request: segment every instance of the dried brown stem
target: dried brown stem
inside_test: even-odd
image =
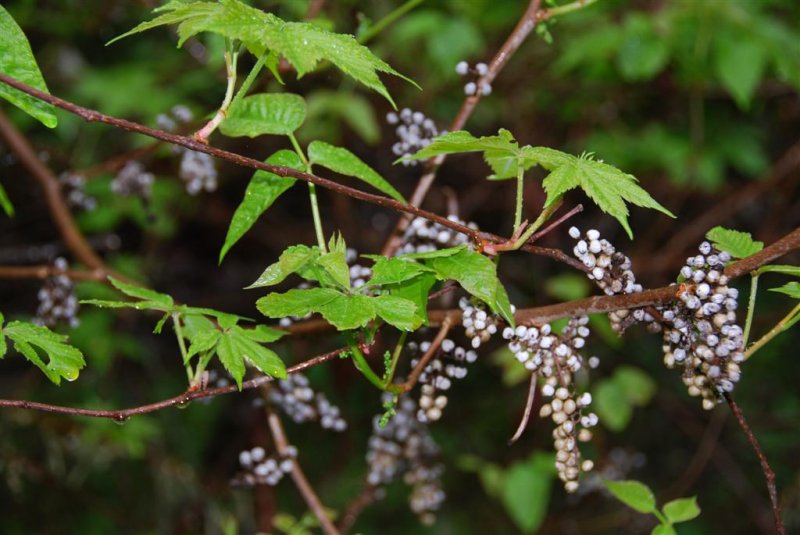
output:
[[[537,20],[537,13],[540,8],[541,0],[532,0],[505,42],[495,55],[489,64],[487,73],[477,81],[477,86],[481,87],[484,83],[491,84],[517,50],[535,27]],[[410,200],[410,204],[414,206],[420,206],[424,200],[435,179],[438,169],[446,159],[446,155],[439,155],[428,161],[424,175],[419,180]],[[480,90],[475,95],[467,96],[453,121],[448,128],[450,132],[462,129],[474,110],[481,97]],[[398,221],[395,228],[384,246],[382,254],[386,256],[392,256],[402,243],[402,236],[411,221],[411,217],[403,216]]]
[[[439,331],[428,349],[423,355],[402,386],[403,392],[408,392],[415,386],[421,375],[429,363],[439,350],[442,343],[446,337],[451,327],[451,317],[447,316],[442,321]]]
[[[727,402],[760,462],[761,467],[767,482],[767,486],[775,522],[776,531],[780,535],[785,535],[786,531],[783,523],[775,479],[775,475],[765,455],[762,450],[758,441],[748,424],[744,415],[729,393],[725,393],[725,398]]]
[[[515,443],[522,435],[528,425],[538,389],[538,373],[532,373],[530,380],[528,393],[524,412],[523,416],[517,429],[512,437],[509,441],[509,445]]]
[[[325,512],[325,509],[317,495],[309,483],[304,474],[297,459],[293,459],[292,465],[291,476],[296,486],[300,492],[309,508],[313,512],[320,524],[320,526],[326,535],[339,535],[339,532]],[[278,415],[269,409],[267,409],[267,419],[277,451],[279,455],[286,455],[289,445],[283,426]]]

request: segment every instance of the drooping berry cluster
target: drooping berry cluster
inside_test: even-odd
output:
[[[269,391],[268,398],[271,403],[280,409],[296,423],[302,423],[310,421],[318,421],[323,428],[341,432],[347,428],[347,422],[342,418],[340,409],[329,401],[323,393],[316,393],[309,385],[308,379],[299,372],[288,376],[286,380],[279,380]]]
[[[444,339],[437,351],[435,357],[431,359],[420,375],[418,381],[421,386],[420,391],[419,407],[417,413],[417,420],[427,423],[439,420],[448,402],[446,393],[452,385],[452,381],[463,379],[467,374],[466,364],[471,364],[477,360],[477,353],[459,346],[449,339]],[[409,353],[423,355],[431,348],[431,342],[426,341],[419,344],[410,341],[407,345]],[[412,369],[419,363],[419,357],[411,360]]]
[[[282,479],[284,475],[292,471],[297,454],[297,449],[293,446],[288,446],[284,455],[275,455],[267,457],[264,447],[257,446],[251,449],[240,452],[239,461],[242,471],[232,482],[235,485],[246,485],[251,486],[259,484],[264,484],[274,486]]]
[[[583,236],[578,228],[573,226],[569,230],[570,236],[578,241],[573,250],[574,255],[591,271],[587,273],[587,277],[592,280],[608,295],[629,294],[642,292],[642,285],[637,283],[635,276],[631,269],[631,259],[619,251],[606,239],[601,239],[599,231],[592,229],[588,230]],[[635,321],[645,321],[652,322],[653,318],[642,309],[637,309],[632,314],[627,310],[621,310],[608,313],[612,328],[620,334]]]
[[[367,280],[372,276],[372,268],[357,263],[358,253],[355,249],[348,248],[346,252],[346,262],[349,267],[350,280],[352,288],[357,289],[365,285]]]
[[[64,322],[72,328],[77,327],[80,322],[77,316],[79,306],[77,298],[74,292],[74,285],[71,279],[65,275],[61,274],[47,278],[37,295],[39,302],[36,314],[32,321],[37,324],[52,328],[56,327],[59,323]],[[69,267],[65,258],[57,258],[54,263],[54,267],[58,270],[63,271]]]
[[[498,326],[502,320],[500,317],[487,310],[486,306],[483,302],[476,299],[463,297],[459,301],[459,306],[462,311],[462,326],[464,327],[466,336],[471,340],[471,345],[474,349],[478,349],[482,343],[486,343],[498,330]],[[512,313],[515,307],[512,305]]]
[[[484,63],[480,62],[471,67],[467,61],[460,61],[456,66],[455,70],[458,75],[472,78],[464,85],[464,93],[468,96],[479,94],[485,96],[492,94],[492,88],[490,84],[479,80],[488,73],[488,65]]]
[[[84,210],[91,211],[95,209],[97,205],[96,199],[86,194],[85,190],[86,180],[85,176],[67,171],[60,174],[58,180],[61,186],[64,190],[65,198],[70,206]]]
[[[118,195],[126,197],[135,196],[145,199],[149,199],[152,192],[152,188],[155,178],[153,174],[146,171],[144,167],[139,161],[133,160],[129,160],[119,171],[111,183],[111,188],[112,192]]]
[[[186,191],[191,195],[195,195],[204,190],[209,192],[216,191],[218,184],[218,173],[212,157],[206,153],[183,149],[178,176],[185,182]]]
[[[470,243],[469,239],[464,235],[456,232],[437,223],[418,217],[411,221],[404,234],[402,245],[398,248],[396,255],[427,252],[444,248],[454,247]],[[449,215],[448,219],[455,222],[466,225],[470,228],[477,230],[477,225],[473,223],[466,223],[454,215]]]
[[[380,415],[373,419],[373,433],[369,440],[366,458],[369,468],[367,478],[368,484],[374,487],[380,487],[388,484],[402,476],[405,483],[412,486],[410,497],[410,507],[419,516],[421,521],[427,524],[433,523],[434,517],[433,513],[439,509],[445,498],[445,494],[441,487],[440,479],[444,468],[438,461],[439,449],[431,436],[427,425],[417,419],[417,405],[411,398],[403,397],[397,404],[396,413],[382,428]]]
[[[392,145],[392,153],[401,158],[413,155],[420,150],[430,144],[431,140],[435,137],[445,133],[438,130],[434,121],[418,111],[413,111],[408,108],[404,108],[399,113],[389,112],[386,117],[387,124],[396,125],[395,132],[398,137],[398,141]],[[403,165],[408,166],[417,165],[420,161],[414,160],[403,160]]]
[[[740,364],[744,361],[743,330],[736,322],[738,290],[727,286],[728,278],[724,273],[724,264],[731,259],[729,253],[716,251],[709,242],[703,242],[699,248],[700,254],[688,258],[686,264],[681,270],[681,275],[688,283],[681,286],[678,295],[680,301],[662,311],[664,322],[664,362],[668,368],[679,367],[683,369],[682,377],[691,396],[702,396],[704,409],[710,409],[723,400],[723,394],[731,392],[740,378]]]
[[[574,492],[578,487],[578,480],[582,472],[590,471],[594,464],[589,460],[582,461],[578,443],[589,441],[592,436],[590,429],[598,423],[597,415],[586,411],[593,399],[588,392],[578,395],[575,389],[574,374],[585,367],[584,359],[580,352],[589,333],[587,315],[570,319],[560,335],[552,334],[550,324],[545,324],[540,327],[530,326],[507,327],[503,332],[503,337],[509,341],[508,347],[528,370],[539,375],[544,381],[539,391],[549,400],[542,404],[540,417],[550,417],[555,425],[553,432],[557,470],[567,492]],[[596,365],[596,359],[589,364]]]

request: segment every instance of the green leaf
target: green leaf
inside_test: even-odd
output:
[[[313,288],[309,289],[293,289],[283,293],[272,293],[259,299],[256,303],[258,310],[267,317],[274,318],[281,318],[291,316],[303,317],[310,313],[319,311],[324,305],[343,296],[339,291],[327,288]]]
[[[611,481],[605,480],[604,484],[609,491],[618,499],[635,510],[642,513],[654,513],[656,510],[656,505],[655,498],[651,490],[647,486],[640,482],[631,480],[627,481]]]
[[[375,171],[350,151],[341,147],[337,147],[321,141],[312,141],[308,147],[308,157],[311,164],[321,166],[340,174],[357,178],[372,186],[392,198],[400,202],[406,202],[402,195],[388,182]]]
[[[285,58],[295,69],[299,77],[315,69],[320,60],[328,60],[350,77],[381,94],[394,105],[388,92],[378,76],[379,72],[391,74],[413,82],[400,74],[349,35],[338,34],[327,31],[312,23],[287,23],[274,15],[248,6],[237,0],[223,0],[219,2],[198,2],[186,3],[174,0],[154,11],[162,14],[150,21],[141,24],[111,42],[161,25],[178,24],[179,47],[189,38],[201,32],[212,32],[243,42],[254,55],[260,56],[269,50]]]
[[[717,249],[727,252],[734,258],[744,258],[752,255],[763,249],[764,243],[759,241],[754,241],[749,233],[728,229],[718,226],[710,230],[706,234],[706,238],[712,242]]]
[[[245,191],[243,200],[237,208],[231,220],[224,243],[219,256],[219,262],[221,262],[229,250],[253,225],[258,218],[287,190],[295,183],[296,179],[279,176],[263,170],[258,170],[253,175]],[[304,167],[299,157],[295,152],[287,150],[281,150],[268,157],[265,163],[284,166],[299,170]]]
[[[417,306],[413,301],[393,295],[383,295],[372,298],[377,315],[387,323],[398,329],[405,331],[413,331],[420,327],[425,319],[417,313]]]
[[[302,245],[289,246],[282,254],[277,262],[268,266],[255,282],[245,288],[249,289],[277,285],[290,275],[300,270],[309,264],[316,262],[320,255],[319,248]]]
[[[431,272],[431,269],[419,263],[406,260],[402,257],[395,257],[391,258],[379,257],[372,267],[372,276],[368,283],[370,285],[375,286],[401,283],[412,279],[423,273]]]
[[[337,298],[330,301],[321,306],[319,311],[325,319],[339,330],[347,330],[365,326],[368,322],[375,318],[376,312],[375,302],[374,298],[362,295],[350,295],[340,294]]]
[[[15,349],[21,353],[34,364],[55,384],[59,384],[62,378],[71,381],[77,379],[80,371],[86,364],[80,350],[66,343],[68,337],[52,332],[47,328],[30,323],[17,321],[11,321],[3,329],[3,334],[12,340]],[[46,364],[38,352],[40,351],[47,355],[48,359]]]
[[[241,329],[242,334],[252,340],[261,343],[269,343],[278,340],[287,334],[287,332],[282,330],[272,328],[265,325],[258,325],[251,329]]]
[[[626,365],[617,367],[614,373],[613,380],[623,393],[628,402],[635,406],[642,406],[648,403],[652,398],[656,391],[656,385],[653,379],[645,372],[641,369]]]
[[[467,249],[467,245],[460,245],[460,246],[442,249],[437,249],[430,251],[419,253],[411,253],[398,256],[397,258],[403,259],[422,260],[452,256],[458,254],[462,251]],[[371,255],[363,255],[367,257]]]
[[[693,519],[700,515],[700,509],[697,503],[696,497],[691,497],[689,498],[682,498],[671,501],[663,506],[663,513],[671,523],[678,523],[688,521]]]
[[[764,75],[768,59],[766,51],[760,42],[749,36],[740,34],[732,35],[721,34],[714,42],[714,72],[722,85],[734,99],[741,109],[747,109],[755,91]]]
[[[631,404],[627,400],[623,391],[613,380],[600,381],[594,389],[593,399],[596,412],[604,426],[613,431],[620,431],[625,429],[629,423],[633,412]]]
[[[655,526],[651,532],[651,535],[678,535],[674,528],[670,525],[666,524],[660,524]]]
[[[635,13],[627,17],[623,31],[624,36],[618,51],[617,62],[622,76],[629,81],[642,81],[650,79],[662,70],[669,58],[669,47],[667,41],[661,36],[654,32],[654,19],[645,15]]]
[[[757,272],[761,274],[768,272],[773,272],[787,275],[800,277],[800,266],[784,265],[766,265],[758,269]]]
[[[346,290],[350,290],[350,275],[349,268],[346,262],[346,254],[345,250],[336,250],[322,255],[316,260],[316,264],[323,268],[333,281],[340,287]]]
[[[245,330],[236,325],[222,333],[217,346],[217,353],[222,364],[234,379],[240,390],[245,370],[245,359],[249,360],[254,366],[267,375],[281,379],[287,376],[284,364],[275,352],[261,345],[250,337]]]
[[[790,282],[780,287],[772,288],[771,287],[770,291],[779,292],[796,299],[800,299],[800,283],[796,282]]]
[[[1,183],[0,186],[0,206],[8,217],[13,217],[15,213],[13,203],[12,205],[11,201]]]
[[[298,95],[287,93],[269,93],[248,96],[237,102],[229,111],[225,119],[220,125],[220,131],[225,135],[232,137],[238,137],[245,136],[253,138],[264,134],[281,135],[290,135],[302,125],[306,114],[306,107],[304,99]]]
[[[477,138],[468,132],[463,130],[447,133],[434,138],[431,143],[413,155],[398,159],[395,163],[408,159],[413,160],[428,159],[435,156],[442,155],[460,153],[494,151],[501,153],[515,154],[519,152],[518,145],[509,131],[501,129],[497,135]]]
[[[323,132],[339,132],[339,124],[343,123],[348,126],[369,145],[375,145],[380,139],[380,127],[375,115],[371,102],[363,96],[356,93],[346,91],[334,92],[322,90],[309,93],[306,97],[307,101],[308,119],[300,133],[301,138],[310,141],[323,135],[316,135]]]
[[[633,234],[627,221],[628,211],[626,202],[642,207],[655,209],[673,218],[672,213],[657,202],[643,189],[638,185],[635,177],[601,161],[594,160],[589,154],[577,157],[551,149],[537,147],[528,156],[552,172],[543,181],[544,188],[547,193],[546,208],[558,201],[564,193],[579,186],[598,206],[602,211],[616,218],[632,240]]]
[[[5,8],[0,5],[0,72],[41,91],[49,93],[26,36]],[[10,102],[38,120],[47,127],[52,128],[57,126],[57,119],[54,106],[35,98],[5,84],[0,83],[0,97]],[[10,212],[3,202],[6,213]]]
[[[127,296],[154,303],[164,307],[164,309],[171,309],[174,303],[170,295],[160,293],[146,288],[127,283],[109,276],[110,283]]]
[[[416,312],[422,324],[427,324],[427,313],[428,297],[430,290],[436,282],[436,277],[430,273],[424,273],[412,279],[403,282],[399,284],[388,285],[384,287],[388,289],[391,295],[411,301],[416,305]]]
[[[222,335],[217,329],[201,331],[192,337],[190,346],[188,349],[184,364],[186,364],[194,355],[208,351],[214,348]]]
[[[4,317],[2,313],[0,313],[0,360],[4,357],[7,351],[7,344],[4,333],[2,327],[4,321]]]
[[[544,520],[548,508],[554,474],[554,467],[552,454],[535,453],[528,461],[515,463],[507,471],[503,482],[502,495],[502,502],[509,515],[521,531],[528,533],[536,530]]]

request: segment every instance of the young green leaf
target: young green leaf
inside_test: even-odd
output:
[[[714,57],[713,67],[716,75],[722,85],[734,99],[741,109],[747,109],[754,93],[763,76],[765,70],[768,65],[768,56],[767,51],[759,41],[751,38],[743,38],[739,35],[732,35],[728,33],[720,33],[715,40],[714,47]]]
[[[233,245],[250,229],[258,218],[287,190],[295,183],[296,179],[279,176],[259,169],[254,174],[246,188],[243,200],[234,213],[229,226],[225,240],[219,256],[220,263]],[[300,170],[303,166],[298,155],[293,151],[281,150],[268,157],[265,163],[284,166]]]
[[[420,263],[406,260],[402,257],[387,258],[380,256],[372,267],[372,276],[368,282],[369,285],[374,286],[397,284],[407,281],[414,278],[423,273],[434,271]]]
[[[245,370],[245,358],[263,373],[279,379],[284,379],[287,375],[285,366],[275,352],[261,345],[248,336],[240,327],[234,326],[222,334],[216,347],[218,356],[225,369],[230,373],[240,390]]]
[[[1,331],[13,342],[14,348],[40,369],[52,382],[58,385],[62,378],[71,381],[77,379],[80,371],[85,365],[84,358],[80,350],[66,343],[68,337],[52,332],[48,328],[25,322],[11,321]],[[48,359],[47,363],[42,359],[40,352],[45,354]]]
[[[333,289],[327,288],[313,288],[309,289],[293,289],[283,293],[271,293],[257,300],[256,305],[259,311],[266,316],[272,318],[281,318],[291,316],[303,317],[310,313],[320,311],[323,306],[332,301],[340,298],[343,294]]]
[[[706,234],[706,238],[712,242],[717,249],[727,252],[734,258],[744,258],[752,255],[763,249],[764,243],[759,241],[754,241],[749,233],[728,229],[718,226],[710,230]]]
[[[533,533],[545,519],[549,502],[554,475],[554,465],[552,455],[537,452],[529,460],[516,463],[507,470],[502,481],[502,502],[509,515],[519,528],[526,533]]]
[[[402,259],[423,260],[445,257],[456,255],[467,249],[467,245],[460,245],[460,246],[442,249],[433,249],[435,250],[419,253],[412,253],[400,255],[398,258]],[[370,255],[364,255],[368,257]]]
[[[340,174],[353,177],[363,181],[396,200],[400,202],[406,202],[402,195],[388,182],[375,171],[350,151],[341,147],[337,147],[321,141],[312,141],[308,147],[308,156],[311,164],[321,166]]]
[[[376,311],[375,298],[363,295],[353,295],[339,294],[336,298],[326,303],[319,308],[319,311],[325,319],[339,330],[346,330],[353,329],[365,326],[376,317]]]
[[[671,523],[678,523],[688,521],[693,519],[700,515],[700,510],[695,497],[683,498],[671,501],[664,505],[663,509],[663,513]]]
[[[48,94],[48,90],[26,36],[5,8],[0,5],[0,72]],[[35,98],[5,84],[0,83],[0,97],[10,102],[38,120],[47,127],[52,128],[57,126],[57,119],[54,106]],[[4,203],[0,203],[8,214],[9,212]],[[0,192],[0,200],[5,195]]]
[[[265,343],[273,342],[278,340],[287,334],[287,332],[282,330],[272,328],[265,325],[258,325],[251,329],[241,329],[241,334],[256,342]]]
[[[677,535],[677,533],[671,525],[667,524],[660,524],[655,526],[651,532],[651,535]]]
[[[13,217],[15,212],[14,211],[14,207],[11,201],[1,183],[0,186],[0,206],[8,217]]]
[[[289,246],[282,254],[277,262],[268,266],[255,282],[245,288],[249,289],[277,285],[290,275],[299,271],[308,265],[316,262],[320,255],[319,247],[310,247],[303,245]]]
[[[387,323],[398,329],[406,331],[413,331],[417,329],[426,318],[422,318],[417,312],[417,306],[413,301],[393,295],[383,295],[372,298],[377,315]]]
[[[208,351],[212,349],[216,346],[222,335],[220,331],[213,329],[199,332],[192,337],[190,345],[187,352],[184,364],[186,364],[194,355]]]
[[[637,511],[643,513],[652,513],[656,511],[656,505],[655,498],[651,490],[647,486],[640,482],[631,480],[627,481],[611,481],[605,480],[604,484],[613,495],[625,504]]]
[[[0,360],[4,357],[7,351],[7,344],[4,333],[3,334],[2,326],[4,322],[4,316],[0,311]]]
[[[219,2],[198,1],[189,3],[174,0],[154,11],[162,14],[150,21],[141,24],[111,42],[161,25],[178,24],[179,47],[189,38],[201,32],[213,32],[242,42],[254,55],[260,56],[270,51],[285,58],[295,69],[300,77],[314,69],[321,60],[328,60],[346,74],[382,95],[394,105],[388,92],[378,76],[379,72],[395,75],[413,83],[374,55],[370,50],[357,42],[352,36],[329,32],[312,23],[288,23],[274,15],[246,5],[238,0],[223,0]]]
[[[547,195],[545,209],[558,201],[567,191],[579,187],[595,202],[602,211],[616,218],[632,239],[633,234],[627,220],[629,214],[626,202],[642,207],[655,209],[673,218],[672,213],[657,202],[643,189],[638,185],[635,177],[600,161],[594,160],[589,154],[577,157],[558,151],[542,147],[535,147],[525,155],[530,161],[534,161],[551,172],[542,182]]]
[[[270,93],[247,96],[231,107],[225,119],[220,125],[220,131],[225,135],[232,137],[239,137],[246,136],[251,138],[266,134],[279,135],[290,135],[302,125],[306,114],[306,107],[304,99],[298,95],[287,93]]]
[[[416,312],[421,324],[427,324],[427,315],[428,297],[431,289],[436,282],[436,277],[431,273],[423,273],[423,274],[398,284],[394,284],[383,286],[383,288],[388,289],[391,295],[397,297],[405,299],[412,302],[416,305]]]
[[[109,276],[110,283],[127,296],[150,302],[156,303],[167,309],[171,308],[174,303],[170,295],[160,293],[146,288],[127,283]]]
[[[782,293],[788,296],[796,299],[800,299],[800,283],[792,281],[780,287],[772,288],[769,290],[772,291]]]
[[[337,286],[346,290],[350,290],[350,276],[349,267],[346,261],[346,253],[342,250],[336,250],[322,255],[316,260],[316,264],[322,268],[327,273]]]
[[[793,276],[800,277],[800,266],[784,265],[767,265],[763,266],[757,270],[758,274],[770,272],[778,273]]]

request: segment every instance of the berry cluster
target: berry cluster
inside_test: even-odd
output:
[[[464,93],[468,96],[479,94],[485,96],[492,94],[492,88],[490,84],[479,80],[488,73],[488,65],[484,63],[480,62],[471,67],[467,61],[460,61],[456,66],[455,70],[458,75],[465,77],[470,76],[471,80],[466,83],[464,87]]]
[[[437,223],[420,217],[413,219],[405,231],[403,238],[402,246],[397,250],[396,255],[428,252],[444,248],[454,247],[470,243],[469,239],[464,235],[456,232]],[[473,223],[466,223],[454,215],[449,215],[448,219],[477,230],[477,226]]]
[[[372,272],[371,268],[357,263],[358,253],[355,249],[349,248],[346,251],[346,256],[345,260],[349,267],[351,287],[354,289],[358,289],[365,285],[367,280],[372,277]]]
[[[111,189],[113,193],[124,197],[137,196],[143,199],[149,199],[152,192],[152,188],[155,178],[153,174],[145,171],[144,166],[139,162],[135,160],[129,160],[119,171],[111,183]]]
[[[373,421],[373,433],[369,440],[366,458],[369,468],[367,478],[368,485],[379,487],[390,483],[402,475],[405,482],[413,487],[410,497],[410,507],[420,518],[423,523],[430,524],[434,519],[433,513],[439,509],[445,498],[440,482],[443,466],[436,462],[440,450],[429,433],[428,426],[416,419],[417,405],[411,398],[404,397],[398,403],[395,415],[385,426],[381,426],[381,416],[376,416]]]
[[[97,205],[96,199],[90,196],[85,193],[86,178],[80,174],[68,172],[64,172],[59,175],[58,180],[61,186],[65,191],[65,197],[69,205],[73,207],[89,211],[94,210]]]
[[[689,284],[682,285],[678,296],[680,301],[662,311],[664,322],[664,362],[668,368],[683,367],[682,377],[691,396],[702,396],[704,409],[711,409],[723,399],[723,394],[731,392],[740,378],[740,364],[744,361],[743,330],[736,322],[738,290],[727,286],[729,278],[724,275],[724,264],[731,259],[729,253],[716,251],[709,242],[703,242],[699,248],[700,254],[688,258],[686,264],[681,270],[681,275]]]
[[[462,311],[462,324],[465,329],[465,334],[471,341],[471,345],[474,349],[478,349],[482,343],[486,343],[498,330],[498,326],[502,320],[500,317],[487,310],[486,306],[483,302],[476,299],[463,297],[459,301],[459,306]],[[515,310],[512,304],[512,312]]]
[[[258,446],[251,449],[240,452],[239,457],[242,473],[233,480],[233,484],[253,486],[259,484],[265,484],[274,486],[282,479],[284,475],[292,471],[297,453],[295,446],[288,446],[284,455],[280,456],[276,455],[267,457],[264,448]]]
[[[74,285],[70,278],[62,274],[48,277],[37,295],[39,302],[36,314],[32,321],[37,324],[53,328],[62,321],[67,323],[72,329],[79,325],[77,314],[79,308],[78,301],[74,293]],[[57,258],[54,263],[54,267],[58,270],[63,271],[69,267],[65,258]]]
[[[599,231],[592,229],[588,230],[583,236],[578,228],[573,226],[569,230],[569,235],[574,239],[579,240],[573,249],[574,255],[591,271],[587,273],[587,277],[595,282],[607,295],[628,294],[642,292],[642,286],[636,282],[635,276],[631,269],[631,259],[619,251],[606,239],[601,239]],[[653,318],[643,310],[635,310],[632,315],[629,310],[620,310],[609,313],[609,319],[614,330],[620,334],[635,321],[645,321],[652,322]]]
[[[277,381],[275,386],[270,389],[268,398],[271,403],[280,409],[296,423],[303,423],[309,421],[318,421],[323,428],[341,432],[347,428],[347,422],[342,418],[340,409],[329,401],[323,393],[316,393],[309,385],[308,379],[300,373],[295,373],[282,380]]]
[[[439,420],[448,402],[446,393],[452,385],[452,380],[463,379],[467,374],[467,368],[464,364],[470,364],[476,361],[478,354],[474,351],[458,346],[451,339],[444,339],[438,349],[435,357],[429,362],[420,375],[418,381],[421,387],[417,419],[421,422],[427,423]],[[424,354],[430,349],[431,343],[426,341],[419,344],[410,341],[406,346],[411,354]],[[419,358],[413,358],[410,365],[414,367],[419,363]]]
[[[434,137],[444,134],[446,132],[438,130],[433,120],[427,117],[421,112],[412,110],[404,107],[399,113],[391,112],[386,115],[386,122],[392,126],[397,125],[395,131],[399,140],[391,146],[393,154],[402,158],[412,155],[428,145]],[[401,163],[406,166],[417,165],[420,161],[414,160],[405,160]]]
[[[212,157],[206,153],[194,151],[187,149],[182,149],[182,156],[178,175],[186,184],[186,191],[191,195],[195,195],[204,190],[209,192],[216,191],[218,183],[217,181],[218,173]]]
[[[508,347],[528,370],[539,375],[544,381],[540,392],[550,400],[542,404],[540,417],[550,417],[556,426],[553,432],[558,477],[564,482],[565,490],[571,493],[577,491],[580,474],[592,469],[593,463],[589,460],[581,461],[581,454],[577,444],[591,440],[592,434],[590,428],[598,424],[598,416],[593,413],[583,414],[593,399],[588,392],[577,396],[575,388],[574,374],[585,367],[583,358],[579,351],[585,344],[585,339],[589,334],[587,315],[571,319],[559,335],[553,334],[549,323],[538,327],[519,326],[515,329],[508,327],[503,331],[503,337],[509,341]],[[590,367],[596,366],[596,358],[589,363]]]
[[[156,118],[156,124],[160,129],[171,132],[175,132],[180,124],[185,124],[189,123],[194,119],[193,114],[187,106],[178,104],[171,109],[169,114],[159,114]]]

